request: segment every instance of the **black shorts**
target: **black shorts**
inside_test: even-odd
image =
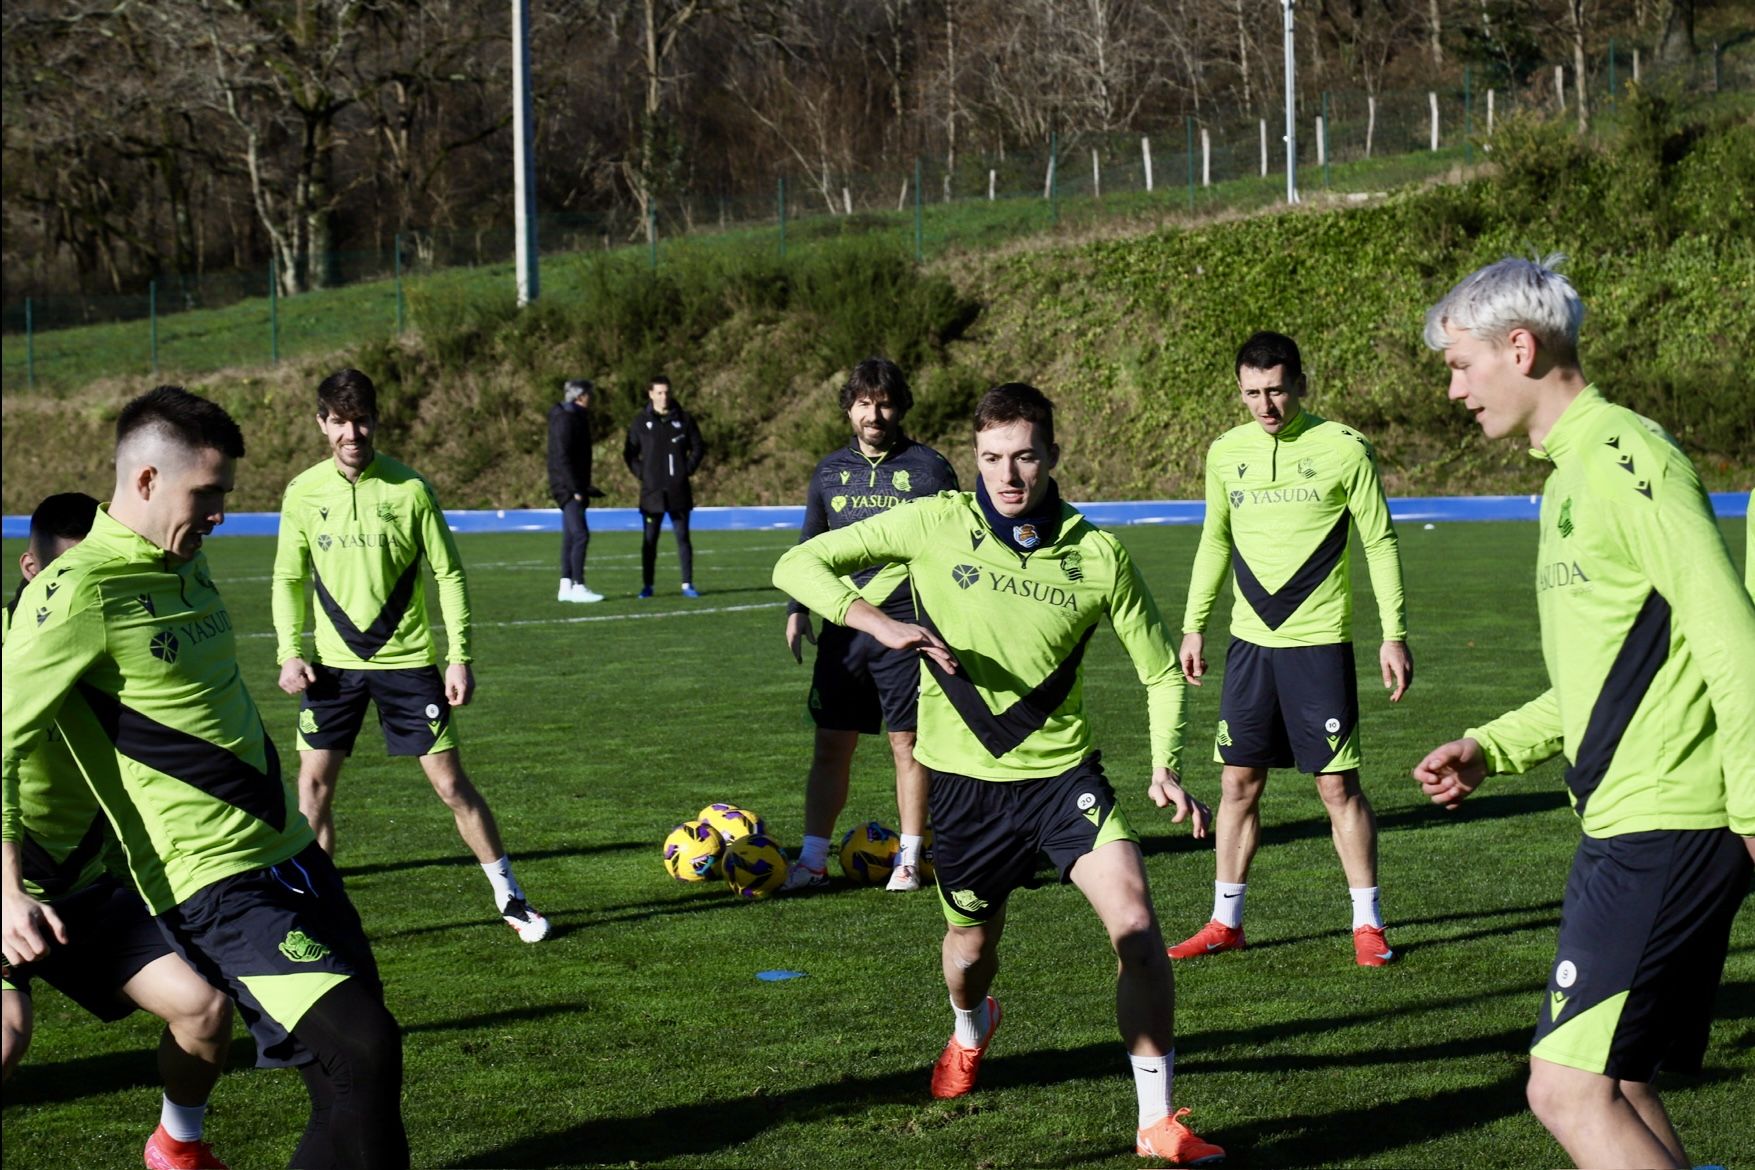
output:
[[[132,1013],[137,1006],[123,996],[122,987],[148,965],[174,952],[136,890],[105,874],[86,887],[50,901],[67,931],[67,944],[52,943],[46,957],[11,969],[6,985],[29,996],[31,979],[41,978],[103,1022],[117,1021]]]
[[[1660,1069],[1697,1072],[1707,1045],[1713,1002],[1726,958],[1732,921],[1750,886],[1751,863],[1745,842],[1727,829],[1654,831],[1581,841],[1565,889],[1556,959],[1543,1000],[1531,1054],[1549,1062],[1628,1081],[1649,1082]]]
[[[1353,645],[1349,642],[1307,647],[1265,647],[1234,638],[1228,647],[1214,760],[1226,765],[1265,769],[1295,766],[1306,774],[1329,774],[1356,770],[1360,766],[1357,687]]]
[[[389,755],[396,756],[421,756],[455,749],[457,745],[443,679],[436,667],[376,670],[338,669],[318,663],[312,665],[317,677],[301,695],[297,745],[300,750],[337,750],[350,753],[362,728],[368,703],[375,703]]]
[[[157,919],[179,954],[209,982],[236,1001],[239,1012],[257,1044],[259,1068],[307,1064],[311,1057],[292,1033],[305,1011],[335,986],[353,977],[364,981],[377,996],[383,993],[375,961],[358,915],[329,856],[314,842],[288,861],[224,878],[205,887]]]
[[[886,727],[891,733],[916,731],[921,666],[919,650],[891,650],[866,633],[825,621],[819,633],[808,707],[819,728],[875,734]]]
[[[1100,752],[1059,776],[1023,781],[988,781],[934,770],[930,773],[929,808],[934,837],[933,860],[943,912],[952,925],[973,926],[987,922],[1002,909],[1009,894],[1031,878],[1039,853],[1048,856],[1065,883],[1075,862],[1111,840],[1139,840],[1117,803],[1100,763]]]

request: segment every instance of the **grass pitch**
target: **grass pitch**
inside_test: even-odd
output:
[[[942,923],[935,897],[846,888],[803,899],[741,904],[719,888],[675,884],[661,870],[658,846],[669,827],[714,799],[756,808],[787,847],[797,846],[811,733],[802,702],[809,674],[784,651],[782,606],[767,577],[790,532],[697,535],[699,602],[678,598],[667,536],[657,599],[638,603],[637,540],[611,533],[591,542],[591,583],[611,599],[591,608],[555,604],[555,536],[461,537],[478,625],[478,700],[459,718],[465,764],[491,801],[524,885],[557,927],[551,942],[524,947],[497,919],[484,881],[412,760],[390,761],[370,729],[344,776],[338,804],[339,863],[373,940],[406,1041],[406,1111],[416,1166],[1132,1166],[1133,1093],[1112,1013],[1112,963],[1099,923],[1075,891],[1046,880],[1016,895],[995,989],[1007,1013],[973,1096],[948,1103],[927,1096],[927,1069],[951,1026],[937,962]],[[1417,684],[1397,709],[1376,690],[1375,638],[1360,641],[1366,784],[1379,816],[1385,913],[1400,962],[1380,971],[1352,965],[1347,894],[1321,805],[1308,781],[1279,772],[1265,796],[1263,846],[1251,876],[1248,951],[1178,965],[1178,1102],[1241,1166],[1550,1166],[1566,1160],[1522,1103],[1525,1051],[1551,956],[1564,877],[1578,833],[1556,768],[1493,781],[1457,814],[1429,807],[1407,773],[1425,749],[1535,694],[1544,685],[1529,572],[1533,525],[1462,524],[1402,530]],[[160,1099],[147,1016],[103,1027],[39,984],[36,1042],[6,1095],[3,1155],[8,1168],[136,1165]],[[1143,693],[1106,627],[1087,658],[1088,700],[1110,777],[1144,839],[1155,901],[1171,942],[1207,919],[1213,859],[1149,805]],[[1734,1164],[1755,1149],[1755,915],[1738,919],[1704,1076],[1663,1081],[1667,1103],[1695,1161]],[[234,1167],[284,1166],[306,1114],[302,1083],[290,1072],[252,1070],[253,1046],[240,1029],[210,1113],[209,1136]],[[246,678],[284,746],[297,706],[275,688],[268,604],[271,540],[229,537],[210,546],[215,573],[234,611]],[[1122,529],[1172,622],[1180,612],[1196,529]],[[896,818],[886,751],[862,747],[843,824]],[[1192,697],[1187,784],[1212,804],[1219,790],[1207,743],[1219,699],[1217,674]],[[1359,630],[1376,624],[1361,567]],[[769,967],[807,972],[788,983],[756,980]],[[5,588],[15,585],[17,542],[7,542]],[[1744,556],[1739,522],[1723,525],[1735,556]]]

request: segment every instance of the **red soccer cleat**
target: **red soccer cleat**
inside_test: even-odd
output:
[[[144,1149],[144,1165],[150,1170],[229,1170],[227,1164],[218,1159],[206,1141],[181,1141],[170,1136],[161,1124],[152,1134]]]
[[[946,1099],[959,1097],[968,1093],[974,1088],[980,1062],[1000,1024],[1002,1012],[996,999],[988,995],[986,1002],[990,1018],[986,1033],[979,1047],[971,1048],[959,1042],[954,1035],[947,1043],[934,1065],[931,1081],[931,1093],[935,1098]]]
[[[1185,959],[1208,954],[1245,949],[1246,945],[1242,927],[1232,928],[1215,919],[1206,924],[1201,930],[1180,944],[1167,948],[1167,953],[1171,959]]]
[[[1384,931],[1381,927],[1363,926],[1355,930],[1353,935],[1356,963],[1361,966],[1372,967],[1385,966],[1395,959],[1395,954],[1386,941]]]
[[[1136,1136],[1136,1155],[1166,1159],[1174,1165],[1188,1167],[1211,1165],[1223,1162],[1226,1156],[1224,1149],[1197,1136],[1180,1120],[1191,1111],[1185,1108],[1176,1111],[1173,1116],[1162,1119],[1149,1128],[1138,1130]]]

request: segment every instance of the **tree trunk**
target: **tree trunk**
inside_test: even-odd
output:
[[[1575,77],[1574,81],[1579,127],[1583,131],[1589,128],[1590,108],[1586,78],[1587,61],[1585,48],[1584,7],[1585,0],[1567,0],[1567,15],[1572,41]]]
[[[1429,54],[1433,68],[1441,68],[1443,64],[1442,33],[1442,19],[1439,0],[1428,0],[1429,38]]]
[[[1693,61],[1697,51],[1694,39],[1694,0],[1671,0],[1665,15],[1657,56],[1660,63],[1672,66],[1689,66]]]

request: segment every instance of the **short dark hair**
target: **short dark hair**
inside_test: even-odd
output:
[[[356,369],[345,368],[324,379],[317,389],[317,413],[319,418],[326,418],[333,414],[342,419],[377,418],[377,402],[375,386],[369,376]]]
[[[1234,373],[1239,374],[1244,367],[1264,371],[1283,365],[1288,383],[1294,383],[1303,375],[1300,352],[1296,342],[1288,336],[1273,331],[1258,331],[1249,338],[1238,351]]]
[[[905,375],[897,365],[885,358],[873,356],[863,360],[856,365],[840,391],[840,407],[843,412],[849,411],[856,402],[865,398],[886,402],[895,407],[899,416],[905,416],[912,406],[914,400]]]
[[[100,501],[80,491],[50,495],[40,503],[30,517],[28,542],[30,550],[40,563],[47,560],[48,545],[55,540],[77,541],[86,538],[93,524]]]
[[[1046,443],[1051,446],[1055,443],[1054,433],[1053,404],[1040,390],[1028,384],[1015,382],[996,386],[988,390],[976,404],[974,429],[977,434],[989,428],[1027,420],[1035,425]]]
[[[668,388],[673,388],[670,378],[666,375],[661,373],[653,376],[649,381],[649,387],[662,384]]]
[[[116,439],[119,446],[143,430],[156,430],[189,449],[214,449],[233,459],[242,459],[246,452],[241,430],[228,413],[218,404],[175,385],[161,385],[132,400],[123,407],[116,424]]]

